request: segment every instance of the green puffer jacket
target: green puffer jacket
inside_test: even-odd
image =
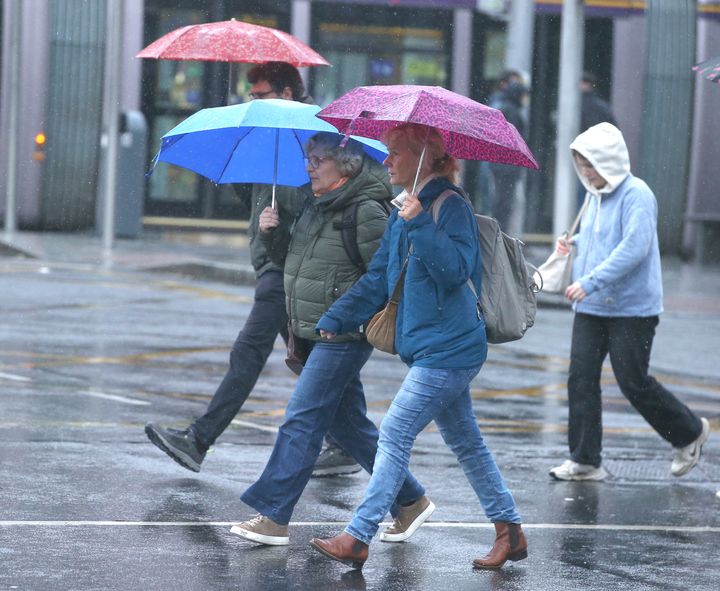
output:
[[[271,206],[272,196],[272,185],[254,184],[248,205],[250,210],[248,235],[250,248],[251,262],[256,273],[256,277],[260,277],[266,270],[275,270],[282,271],[282,265],[279,266],[272,261],[265,242],[258,239],[259,231],[259,216],[265,208]],[[289,229],[305,202],[307,194],[299,188],[284,186],[276,186],[276,205],[279,214],[281,227]]]
[[[284,282],[287,306],[293,333],[303,339],[320,341],[314,326],[326,310],[362,275],[362,271],[351,261],[343,245],[340,223],[344,212],[350,204],[357,202],[357,244],[362,259],[367,265],[378,247],[386,226],[387,211],[380,201],[389,199],[392,195],[387,173],[381,165],[366,158],[360,173],[341,187],[317,198],[313,196],[309,184],[301,188],[307,196],[306,205],[289,233],[281,227],[260,236],[268,246],[274,264],[282,265],[284,256]],[[340,342],[364,339],[363,333],[355,332],[336,336],[336,341]]]

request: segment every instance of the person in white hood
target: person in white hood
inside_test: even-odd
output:
[[[662,282],[657,233],[657,200],[645,182],[631,174],[628,152],[622,133],[611,123],[600,123],[579,135],[570,146],[575,169],[587,192],[588,205],[583,216],[579,233],[569,239],[559,238],[555,250],[565,255],[573,245],[577,248],[573,268],[573,281],[564,294],[575,310],[568,381],[569,415],[568,436],[570,459],[550,470],[550,475],[559,480],[602,480],[608,475],[601,464],[602,426],[600,381],[603,362],[609,353],[614,374],[622,393],[657,433],[674,447],[671,474],[682,477],[696,465],[709,434],[709,422],[695,414],[648,373],[651,348],[662,307]]]

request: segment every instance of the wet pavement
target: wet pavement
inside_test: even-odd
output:
[[[225,370],[228,350],[253,301],[245,238],[217,235],[155,234],[136,241],[119,241],[112,257],[102,256],[99,239],[90,236],[22,233],[0,249],[0,471],[0,589],[376,589],[380,590],[491,589],[525,590],[718,589],[720,524],[720,434],[712,434],[697,468],[680,480],[669,475],[671,450],[629,406],[619,392],[608,367],[604,375],[604,463],[611,477],[603,483],[553,483],[546,471],[566,458],[566,390],[571,312],[551,298],[544,299],[535,325],[520,342],[491,347],[488,361],[472,387],[478,422],[515,496],[530,545],[529,558],[497,572],[472,571],[470,561],[488,551],[494,533],[458,466],[433,425],[419,436],[411,466],[439,508],[407,544],[374,544],[363,573],[350,572],[309,549],[308,539],[339,532],[363,495],[366,474],[312,480],[294,512],[290,547],[257,547],[229,533],[230,524],[253,514],[238,496],[261,473],[295,378],[286,369],[280,340],[248,403],[205,460],[199,475],[183,469],[147,442],[142,428],[148,419],[179,427],[201,414]],[[666,304],[651,359],[654,374],[720,432],[720,274],[717,269],[664,260]],[[371,419],[379,422],[406,370],[391,356],[375,352],[363,373]],[[539,246],[529,254],[541,260],[545,254]]]

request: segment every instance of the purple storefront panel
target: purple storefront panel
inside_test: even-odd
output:
[[[467,8],[474,9],[476,6],[476,0],[321,0],[326,3],[351,4],[376,5],[380,5],[390,7],[413,7],[436,8]]]

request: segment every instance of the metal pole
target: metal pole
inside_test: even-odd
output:
[[[558,236],[568,229],[576,205],[577,185],[578,181],[569,153],[569,146],[578,134],[580,118],[580,93],[579,86],[582,74],[584,46],[584,0],[564,0],[561,30],[560,67],[557,118],[557,127],[553,229],[554,234]]]
[[[292,0],[291,5],[291,29],[290,33],[305,44],[310,45],[311,29],[311,4],[310,0]],[[301,68],[300,73],[308,95],[310,91],[308,87],[309,79],[307,68]]]
[[[472,30],[473,24],[473,11],[463,8],[458,8],[453,10],[453,32],[452,55],[452,90],[457,93],[469,97],[471,90],[471,76],[472,48],[473,34]]]
[[[107,148],[105,152],[105,188],[103,194],[103,228],[102,235],[103,255],[107,260],[114,246],[115,230],[115,214],[118,155],[119,125],[120,107],[120,82],[122,67],[121,59],[122,37],[123,0],[107,0],[107,34],[105,56],[104,114],[105,118],[104,125],[107,141]]]
[[[20,94],[21,45],[22,14],[21,0],[9,0],[9,22],[6,27],[10,37],[8,63],[8,81],[9,95],[6,115],[7,119],[6,186],[5,232],[5,240],[12,241],[16,228],[17,159]]]
[[[535,15],[535,0],[513,0],[511,8],[510,19],[508,23],[507,44],[505,59],[505,68],[519,71],[529,77],[532,71],[533,46]]]

